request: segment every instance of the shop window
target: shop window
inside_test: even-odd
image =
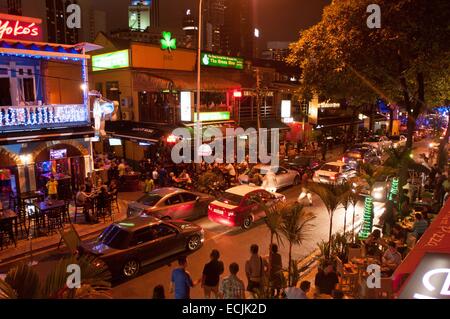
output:
[[[34,79],[32,78],[26,78],[22,79],[22,86],[23,98],[25,102],[34,102],[35,100],[34,81]]]
[[[0,106],[10,106],[12,103],[10,92],[10,83],[9,78],[0,78]]]

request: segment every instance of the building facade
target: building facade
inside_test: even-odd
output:
[[[84,182],[84,177],[92,168],[92,156],[90,138],[95,134],[92,128],[87,90],[81,89],[87,85],[87,61],[89,57],[85,53],[89,48],[80,46],[48,43],[42,42],[43,32],[41,26],[44,21],[34,18],[0,14],[1,21],[17,24],[24,27],[34,23],[30,34],[17,36],[4,34],[0,47],[0,162],[2,192],[22,193],[45,188],[45,183],[52,174],[60,181],[61,193],[65,196]]]

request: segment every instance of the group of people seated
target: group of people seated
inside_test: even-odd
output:
[[[107,208],[108,201],[110,201],[112,195],[116,195],[118,191],[118,186],[116,180],[112,180],[108,186],[100,179],[98,179],[94,187],[91,186],[91,182],[87,182],[88,185],[82,185],[76,194],[75,198],[75,202],[77,207],[83,207],[83,213],[85,217],[85,221],[88,223],[94,223],[98,222],[98,212]],[[96,201],[95,204],[96,207],[94,207],[94,200]]]

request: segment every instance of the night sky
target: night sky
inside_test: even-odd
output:
[[[254,4],[256,8],[255,27],[259,27],[261,34],[260,45],[265,47],[264,43],[268,41],[293,41],[297,39],[298,31],[319,22],[322,14],[323,7],[331,2],[331,0],[254,0]],[[160,22],[161,26],[175,27],[181,27],[182,17],[188,8],[193,8],[197,12],[196,6],[199,0],[160,0]],[[100,10],[106,11],[107,15],[108,30],[127,27],[127,7],[130,2],[129,0],[96,0],[92,2]]]

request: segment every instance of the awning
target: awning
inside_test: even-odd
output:
[[[184,91],[182,90],[191,91],[195,91],[197,88],[197,78],[195,72],[159,72],[156,74],[146,71],[141,71],[135,70],[133,73],[133,89],[136,91],[156,91],[169,90]],[[241,84],[237,82],[215,75],[206,72],[201,74],[201,90],[206,91],[221,91],[232,90],[241,88]]]
[[[262,119],[261,122],[261,128],[271,129],[290,130],[290,127],[286,124],[282,122],[278,119]],[[245,128],[243,129],[253,128],[257,129],[257,122],[258,121],[255,120],[251,121],[240,122],[240,127]]]
[[[83,43],[74,45],[69,45],[37,42],[23,41],[7,40],[5,39],[0,41],[0,54],[5,55],[32,56],[36,58],[45,58],[66,59],[70,58],[79,60],[84,59],[88,59],[91,57],[83,54],[83,46],[86,51],[99,46],[88,45],[87,43]]]
[[[445,204],[438,215],[428,228],[416,245],[407,256],[402,263],[396,270],[393,275],[393,279],[394,291],[398,291],[402,286],[405,277],[413,273],[426,253],[441,253],[450,254],[450,199]]]
[[[164,126],[160,124],[146,123],[127,121],[106,121],[105,126],[105,131],[111,136],[116,138],[120,138],[137,141],[143,141],[153,143],[157,143],[163,137],[171,133],[175,127]]]
[[[72,139],[81,138],[86,138],[95,136],[95,132],[93,128],[89,126],[82,127],[76,127],[53,129],[43,129],[32,131],[21,131],[6,133],[2,133],[0,139],[0,145],[15,144],[19,144],[24,143],[45,141],[50,140]]]

